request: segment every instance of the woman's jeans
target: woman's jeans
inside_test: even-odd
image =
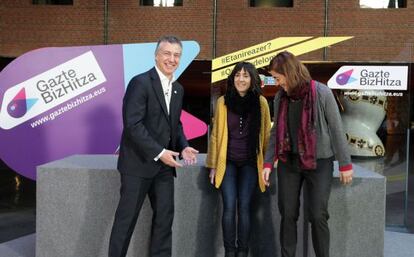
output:
[[[277,170],[278,180],[278,203],[281,216],[280,239],[282,257],[295,257],[297,238],[297,221],[299,216],[300,192],[304,181],[307,189],[304,193],[304,197],[307,201],[307,208],[305,211],[311,224],[313,246],[315,251],[316,257],[329,257],[329,250],[330,234],[328,226],[328,221],[329,217],[328,210],[328,202],[330,194],[333,176],[333,158],[318,159],[316,170],[303,170],[299,168],[299,160],[296,155],[289,155],[286,162],[279,161]]]
[[[252,198],[258,183],[258,172],[255,163],[251,164],[237,165],[237,163],[231,161],[227,161],[225,175],[221,187],[223,202],[223,211],[222,222],[224,246],[227,252],[236,251],[247,251],[250,232],[251,220],[250,221],[251,204]],[[237,211],[237,246],[236,243],[236,209]]]

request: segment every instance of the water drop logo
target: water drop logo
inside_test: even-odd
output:
[[[33,106],[37,101],[39,99],[33,98],[26,99],[26,93],[25,88],[22,88],[7,106],[7,111],[10,116],[14,118],[20,118],[24,116]]]
[[[351,83],[358,80],[353,77],[351,77],[352,73],[353,73],[353,69],[346,71],[338,75],[337,74],[336,80],[337,84],[342,85],[350,84]]]

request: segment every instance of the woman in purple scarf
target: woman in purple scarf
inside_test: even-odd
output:
[[[276,55],[270,62],[269,71],[275,79],[276,85],[284,89],[278,91],[274,100],[274,124],[271,131],[270,139],[265,156],[265,162],[262,177],[265,184],[269,187],[269,178],[273,164],[277,165],[279,210],[281,215],[280,240],[282,257],[295,257],[297,237],[297,229],[296,225],[299,215],[299,204],[300,193],[303,183],[306,183],[309,220],[312,226],[312,238],[316,257],[329,257],[329,243],[330,237],[328,225],[328,203],[333,177],[333,161],[338,159],[340,174],[340,179],[343,184],[348,184],[352,182],[353,171],[350,156],[347,149],[347,141],[342,126],[341,118],[332,91],[325,85],[312,79],[306,67],[291,53],[285,51]]]

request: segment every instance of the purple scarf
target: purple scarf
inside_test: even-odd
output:
[[[277,128],[275,150],[278,159],[279,159],[286,163],[288,153],[291,152],[291,145],[289,132],[287,125],[289,98],[295,99],[296,100],[301,99],[303,102],[300,124],[298,131],[298,150],[300,162],[300,169],[316,169],[316,92],[315,81],[313,80],[308,84],[296,88],[297,90],[293,91],[291,96],[289,96],[285,93],[282,94],[280,101],[277,124]]]

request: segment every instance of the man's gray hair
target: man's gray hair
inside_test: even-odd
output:
[[[170,35],[165,35],[161,37],[160,37],[157,43],[157,45],[155,50],[155,54],[157,54],[159,47],[162,42],[167,42],[171,44],[176,44],[180,45],[181,49],[182,47],[183,49],[181,40],[176,36]]]

